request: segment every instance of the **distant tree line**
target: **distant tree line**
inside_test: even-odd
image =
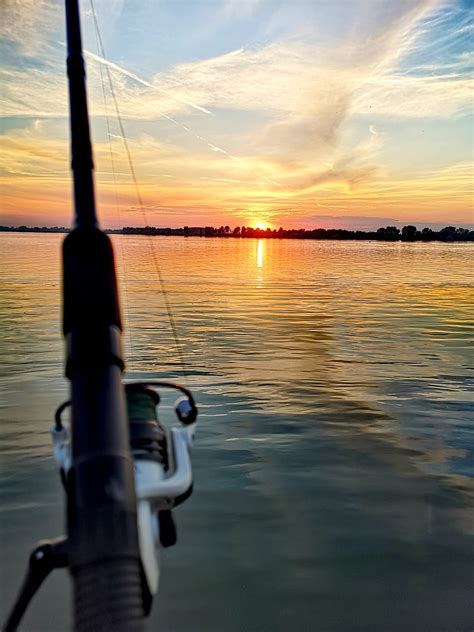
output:
[[[61,227],[57,226],[51,227],[31,227],[23,225],[21,226],[0,226],[0,232],[35,232],[62,233],[66,233],[70,232],[70,228]]]
[[[137,235],[167,236],[182,236],[186,234],[184,228],[163,228],[148,226],[144,227],[123,227],[122,229],[118,229],[106,230],[106,232],[111,233],[115,233]]]
[[[299,229],[262,229],[243,226],[232,229],[227,225],[217,228],[210,226],[203,227],[163,228],[149,226],[143,227],[126,227],[106,230],[107,233],[118,234],[176,236],[192,236],[238,238],[314,239],[325,240],[367,240],[412,242],[419,241],[428,242],[432,241],[455,242],[461,242],[474,241],[474,231],[461,227],[447,226],[438,231],[425,227],[419,231],[415,225],[406,225],[401,230],[395,226],[382,227],[374,231],[368,231],[340,229],[326,229],[320,228],[308,230],[303,228]],[[70,228],[54,227],[0,226],[0,232],[33,232],[64,233],[69,232]]]
[[[320,228],[309,230],[304,228],[300,229],[263,229],[247,227],[235,227],[232,232],[228,226],[216,228],[209,226],[205,227],[203,235],[207,237],[265,238],[310,239],[343,240],[368,240],[413,242],[418,241],[443,241],[447,242],[460,241],[474,241],[474,231],[467,229],[448,226],[438,231],[426,227],[419,231],[415,225],[406,225],[401,230],[395,226],[382,227],[374,231],[368,231],[340,229],[326,229]],[[189,234],[190,228],[184,227],[184,235]]]

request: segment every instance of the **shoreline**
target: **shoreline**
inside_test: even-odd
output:
[[[239,227],[231,231],[228,226],[217,229],[213,227],[158,228],[154,227],[124,227],[120,229],[104,229],[105,233],[137,236],[181,236],[187,238],[193,237],[247,239],[294,239],[317,240],[362,241],[403,242],[407,243],[414,242],[430,243],[434,241],[448,243],[474,242],[474,231],[460,227],[449,226],[437,231],[425,227],[420,231],[414,226],[404,226],[401,231],[393,226],[380,228],[375,231],[367,231],[340,229],[299,229],[279,230]],[[65,234],[71,232],[72,228],[60,227],[0,226],[0,233],[28,233]]]

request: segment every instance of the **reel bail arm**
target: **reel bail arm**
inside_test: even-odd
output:
[[[50,572],[56,568],[62,568],[68,566],[68,543],[66,537],[62,537],[54,540],[46,540],[39,542],[30,555],[28,569],[16,601],[11,611],[7,620],[2,628],[2,632],[13,632],[17,629],[24,614],[30,602]]]

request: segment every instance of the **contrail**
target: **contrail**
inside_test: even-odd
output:
[[[139,101],[136,99],[132,99],[144,107],[145,107],[165,118],[183,129],[189,134],[206,145],[211,151],[225,155],[229,159],[235,162],[244,163],[243,160],[231,154],[223,148],[211,143],[205,138],[195,132],[187,126],[161,111],[155,107],[145,102]],[[282,185],[259,171],[255,171],[254,174],[273,185],[282,188]]]
[[[85,55],[92,59],[120,73],[145,86],[162,93],[166,94],[171,99],[180,102],[209,115],[213,115],[213,113],[205,108],[186,99],[178,96],[165,89],[156,86],[144,80],[135,74],[123,68],[112,62],[89,51],[84,50]]]
[[[168,91],[157,87],[125,69],[89,51],[84,50],[85,54],[95,61],[104,65],[132,79],[145,86],[157,91],[165,93],[172,99],[188,105],[209,115],[214,115],[210,111],[190,101],[175,96]],[[229,159],[236,162],[243,163],[244,161],[226,151],[226,150],[211,143],[205,138],[196,133],[188,127],[170,116],[145,102],[139,101],[140,105],[157,112],[161,116],[183,129],[191,135],[205,144],[211,151],[221,153]],[[282,187],[281,184],[273,180],[261,172],[255,171],[256,175],[274,186]]]

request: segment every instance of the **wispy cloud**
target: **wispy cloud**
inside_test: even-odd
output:
[[[32,55],[38,54],[48,42],[48,36],[58,28],[64,22],[55,0],[2,0],[0,7],[0,37],[17,45],[23,54]]]

